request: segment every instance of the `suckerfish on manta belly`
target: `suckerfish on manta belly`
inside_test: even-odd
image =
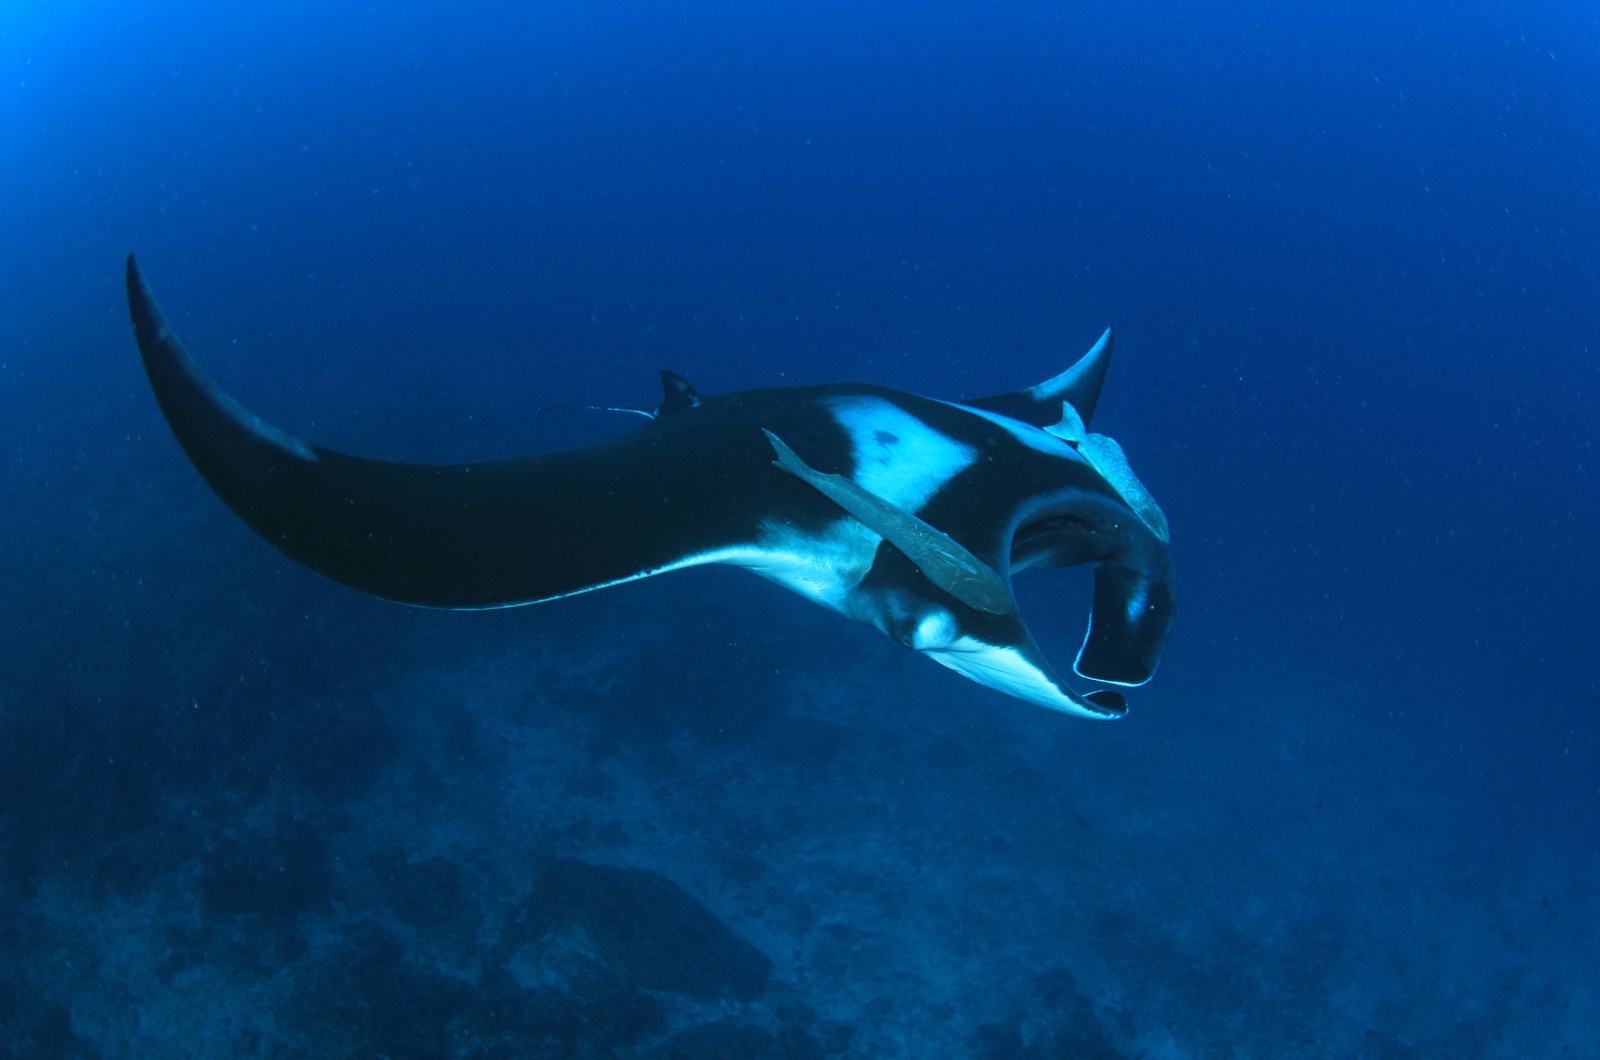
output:
[[[1045,659],[1015,606],[1009,577],[1030,566],[1094,564],[1091,616],[1074,668],[1082,678],[1105,685],[1137,686],[1151,679],[1175,612],[1166,518],[1111,439],[1088,432],[1113,347],[1110,330],[1069,370],[1028,390],[950,403],[877,386],[845,383],[704,396],[674,373],[663,372],[664,400],[636,431],[598,446],[500,461],[447,465],[403,464],[351,456],[304,442],[252,415],[205,374],[177,339],[130,255],[125,280],[135,335],[155,396],[174,434],[205,481],[246,524],[289,557],[341,584],[393,601],[438,608],[481,609],[537,603],[705,563],[738,565],[871,627],[983,685],[1036,704],[1091,718],[1118,717],[1127,710],[1121,693],[1107,687],[1082,693],[1068,686]]]

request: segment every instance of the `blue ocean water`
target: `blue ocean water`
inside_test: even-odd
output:
[[[1600,17],[1576,3],[1156,4],[1101,8],[1035,3],[206,4],[81,0],[0,10],[0,602],[0,1054],[33,1057],[1507,1057],[1600,1055],[1600,797],[1596,417],[1600,409]],[[403,461],[483,460],[616,437],[635,421],[543,405],[656,405],[661,367],[713,392],[853,379],[950,399],[1026,386],[1056,374],[1114,324],[1118,351],[1094,426],[1116,437],[1171,519],[1180,609],[1160,671],[1116,723],[1083,722],[998,696],[742,572],[705,568],[519,611],[421,612],[361,597],[298,568],[252,535],[207,490],[169,434],[141,371],[123,303],[121,260],[135,250],[183,340],[234,395],[275,423],[333,449]],[[1045,651],[1066,667],[1088,614],[1083,571],[1027,571],[1016,592]]]

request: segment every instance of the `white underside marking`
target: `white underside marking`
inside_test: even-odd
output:
[[[936,430],[888,401],[867,396],[830,399],[829,404],[836,420],[851,436],[855,466],[851,478],[864,489],[893,505],[915,514],[952,478],[977,460],[976,450]]]
[[[527,606],[567,598],[656,576],[692,567],[720,563],[742,566],[750,566],[745,560],[753,553],[751,548],[732,548],[691,555],[677,561],[631,575],[590,585],[570,592],[508,603],[476,607],[452,607],[448,610],[499,610]]]
[[[806,534],[773,520],[763,521],[761,537],[750,547],[730,551],[729,555],[716,561],[738,565],[825,607],[848,615],[847,601],[871,566],[882,538],[854,518],[840,518],[819,534]]]
[[[959,640],[959,627],[953,615],[946,610],[935,610],[929,612],[917,625],[913,637],[912,648],[925,653],[947,650]]]
[[[718,563],[744,568],[836,612],[857,618],[848,603],[870,566],[881,539],[854,519],[840,519],[821,534],[805,534],[769,521],[758,543],[690,555],[674,563],[565,594],[478,610],[503,609],[572,596],[690,567]],[[1109,715],[1086,708],[1013,648],[995,646],[958,633],[959,626],[949,611],[933,611],[917,626],[911,648],[985,687],[1047,708],[1101,721]]]
[[[1092,719],[1103,720],[1109,715],[1089,709],[1067,694],[1047,675],[1012,648],[990,645],[970,637],[961,637],[945,649],[924,652],[930,658],[978,683],[1019,699],[1052,709]]]
[[[459,610],[494,610],[525,606],[578,595],[692,567],[713,564],[737,566],[768,579],[816,603],[848,615],[848,598],[869,570],[882,539],[854,518],[841,517],[820,534],[805,534],[773,520],[764,521],[759,539],[749,544],[693,554],[657,568],[561,594],[482,608],[452,608]]]

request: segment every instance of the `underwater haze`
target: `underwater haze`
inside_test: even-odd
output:
[[[0,5],[0,1057],[1064,1059],[1600,1057],[1600,13],[1582,2],[922,2],[199,3],[194,0],[38,0]],[[1093,427],[1115,437],[1169,518],[1179,606],[1160,670],[1118,721],[1090,722],[1003,697],[741,570],[701,567],[529,608],[482,612],[422,611],[362,596],[301,568],[254,535],[196,475],[153,400],[129,326],[121,268],[132,251],[195,358],[254,413],[320,446],[393,461],[480,461],[601,442],[637,428],[638,418],[573,406],[656,407],[664,367],[708,393],[852,380],[950,400],[1026,387],[1063,371],[1113,324],[1117,351]],[[1083,637],[1089,585],[1083,568],[1021,572],[1015,594],[1045,652],[1065,672]]]

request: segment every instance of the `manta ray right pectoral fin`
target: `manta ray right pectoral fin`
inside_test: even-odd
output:
[[[1108,368],[1113,347],[1113,331],[1108,328],[1091,348],[1067,370],[1044,382],[1020,391],[976,399],[964,399],[961,404],[1000,414],[1042,428],[1046,428],[1060,420],[1060,407],[1063,402],[1072,405],[1085,425],[1092,421]]]
[[[931,582],[969,606],[995,615],[1007,615],[1015,608],[1014,600],[1006,582],[990,567],[955,540],[908,511],[872,493],[845,476],[821,473],[811,468],[773,432],[762,429],[778,456],[774,465],[813,486],[871,530],[901,550]]]

